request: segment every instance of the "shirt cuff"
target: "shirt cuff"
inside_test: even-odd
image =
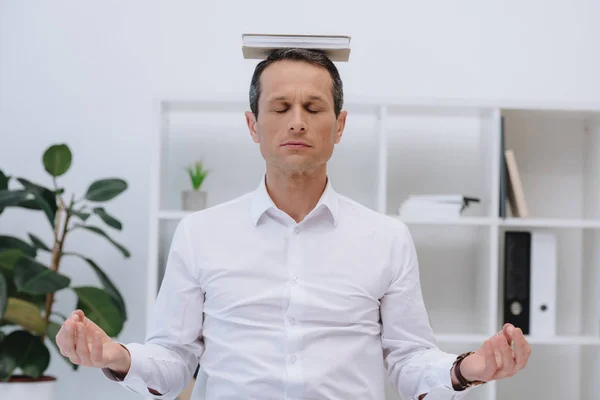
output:
[[[439,358],[436,364],[437,375],[438,375],[439,387],[443,388],[443,392],[450,392],[455,395],[450,399],[455,399],[457,400],[462,398],[471,391],[476,388],[476,386],[470,387],[463,390],[455,390],[452,384],[451,372],[452,365],[458,356],[457,354],[448,353]],[[428,400],[426,395],[425,400]]]
[[[107,368],[103,368],[102,371],[107,378],[118,383],[139,394],[145,394],[149,393],[147,384],[149,377],[149,371],[147,370],[148,362],[147,363],[148,356],[145,348],[142,344],[134,343],[126,345],[119,343],[129,351],[131,359],[131,365],[129,370],[125,377],[121,379],[111,370]]]

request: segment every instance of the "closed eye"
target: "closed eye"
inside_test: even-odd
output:
[[[322,111],[320,110],[313,110],[307,109],[305,110],[312,114],[316,114]],[[274,110],[276,113],[281,114],[282,114],[288,111],[288,109],[284,109],[282,110]]]

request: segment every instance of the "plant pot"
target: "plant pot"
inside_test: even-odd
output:
[[[12,376],[7,383],[0,381],[0,399],[39,400],[55,400],[55,392],[56,378],[51,376],[44,376],[37,379],[19,375]]]
[[[202,191],[187,190],[189,191],[183,191],[181,199],[182,201],[182,209],[185,211],[197,211],[206,208],[207,192]]]

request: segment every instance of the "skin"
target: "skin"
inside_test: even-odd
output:
[[[327,162],[331,158],[335,145],[340,142],[345,126],[347,112],[343,111],[336,117],[334,110],[334,101],[332,93],[332,80],[326,69],[301,61],[283,60],[272,64],[265,69],[261,77],[262,91],[259,101],[258,117],[251,112],[246,112],[245,117],[252,139],[258,146],[266,164],[266,189],[277,206],[298,223],[315,207],[327,184]],[[61,353],[75,364],[98,368],[109,368],[124,377],[130,369],[131,359],[128,350],[110,338],[80,310],[75,310],[63,324],[56,338]],[[485,341],[476,353],[466,358],[461,365],[461,371],[466,379],[489,381],[512,376],[526,365],[531,349],[520,329],[507,324],[502,331]],[[452,370],[450,375],[454,384],[458,383]],[[148,388],[151,393],[159,395],[154,389]],[[510,341],[514,343],[514,350],[509,345]]]
[[[340,142],[345,125],[347,112],[343,110],[336,118],[332,90],[332,80],[326,69],[304,62],[283,60],[270,65],[264,70],[261,77],[262,89],[258,107],[258,118],[251,112],[246,112],[246,119],[253,141],[258,144],[262,155],[266,163],[266,173],[267,189],[275,204],[297,222],[301,221],[316,205],[326,185],[326,166],[333,153],[334,146]],[[301,141],[309,146],[293,147],[285,144],[291,141]]]

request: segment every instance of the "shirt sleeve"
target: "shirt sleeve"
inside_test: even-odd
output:
[[[103,369],[105,376],[137,394],[149,395],[149,387],[161,394],[153,397],[163,399],[175,399],[191,380],[204,350],[202,335],[204,293],[198,282],[195,261],[186,225],[187,219],[184,218],[178,225],[175,231],[169,252],[164,277],[152,311],[148,332],[144,343],[133,343],[125,344],[131,355],[131,367],[124,379],[120,380],[109,370]]]
[[[428,394],[424,399],[457,400],[464,398],[474,387],[459,391],[453,390],[450,373],[452,364],[458,355],[445,352],[439,348],[431,327],[428,315],[425,307],[420,284],[419,269],[416,251],[412,237],[405,223],[400,222],[400,232],[393,245],[390,260],[394,273],[388,289],[381,300],[382,340],[385,365],[389,379],[402,398],[417,400],[420,394]]]

